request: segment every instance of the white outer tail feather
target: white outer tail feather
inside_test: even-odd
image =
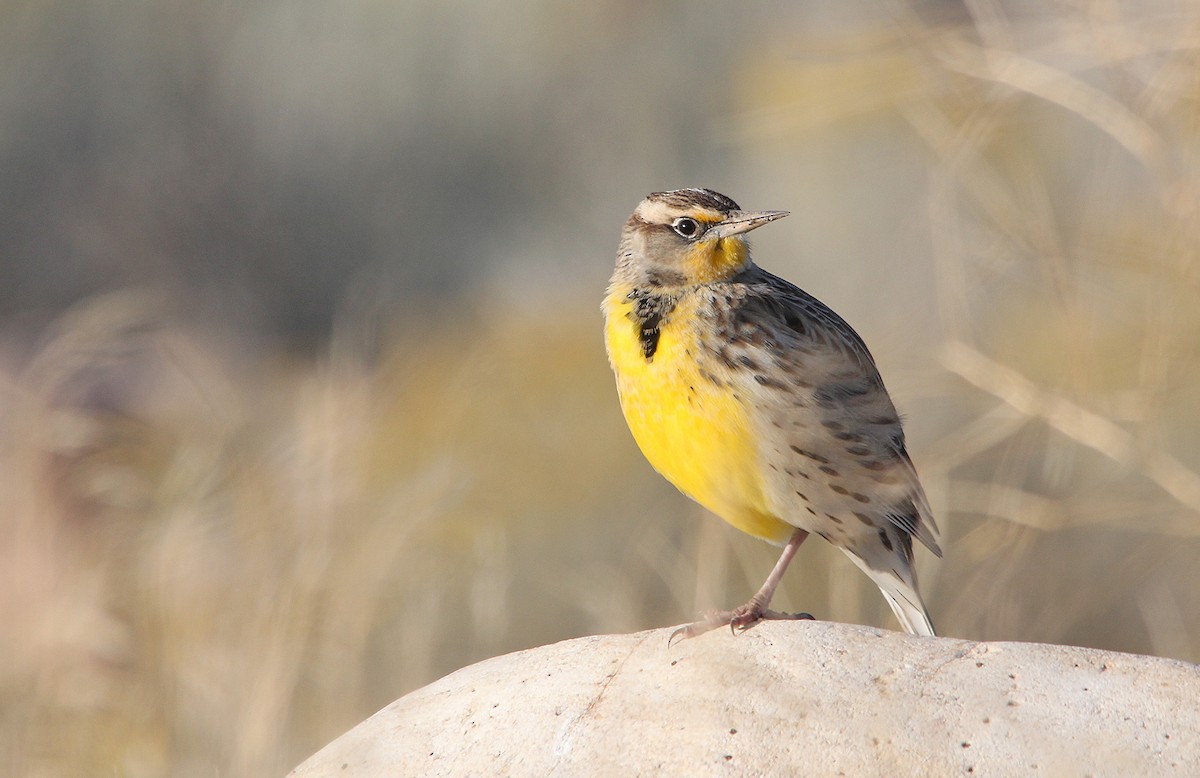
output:
[[[915,572],[908,570],[894,571],[872,569],[866,562],[847,550],[844,550],[848,557],[876,583],[902,626],[909,634],[932,637],[937,636],[916,586]],[[907,581],[899,576],[906,573]]]
[[[934,628],[916,591],[904,585],[908,590],[905,594],[916,599],[915,603],[907,600],[903,594],[891,592],[880,584],[882,593],[904,629],[910,634],[932,637],[937,637]]]

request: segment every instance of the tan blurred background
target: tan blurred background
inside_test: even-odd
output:
[[[7,775],[278,775],[357,721],[413,688],[487,656],[581,635],[680,624],[705,607],[741,603],[769,570],[777,551],[731,530],[681,497],[643,462],[622,422],[603,350],[598,307],[623,219],[650,190],[710,186],[753,208],[792,210],[792,217],[754,234],[759,263],[817,294],[852,322],[871,346],[899,408],[943,533],[944,560],[918,560],[934,620],[948,637],[1070,643],[1200,661],[1200,13],[1194,2],[632,2],[461,4],[390,2],[9,0],[0,9],[0,773]],[[875,587],[829,545],[808,543],[788,575],[778,605],[832,619],[896,627]]]

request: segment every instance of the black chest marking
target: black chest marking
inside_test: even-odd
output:
[[[661,327],[676,305],[677,299],[672,296],[654,292],[644,289],[635,289],[627,295],[633,304],[629,316],[638,329],[638,337],[642,352],[647,361],[651,361],[658,348]]]

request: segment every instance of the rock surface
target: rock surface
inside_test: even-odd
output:
[[[451,674],[396,701],[325,747],[292,772],[293,777],[404,775],[1048,775],[1200,775],[1200,667],[1177,661],[1063,646],[918,638],[871,628],[822,622],[765,622],[738,636],[720,630],[668,647],[669,629],[622,635],[586,637],[490,659]]]

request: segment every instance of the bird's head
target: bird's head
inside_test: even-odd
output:
[[[689,286],[727,279],[749,266],[750,258],[745,233],[789,214],[785,211],[743,211],[732,199],[709,189],[688,188],[650,194],[639,205],[626,223],[618,253],[615,279],[636,285],[667,286]]]

